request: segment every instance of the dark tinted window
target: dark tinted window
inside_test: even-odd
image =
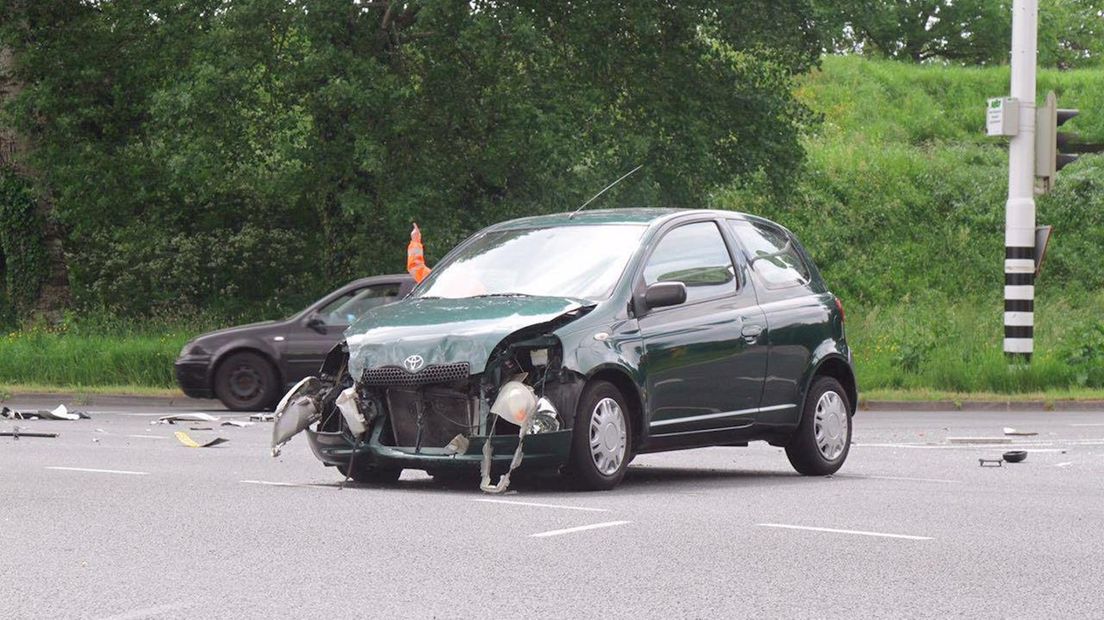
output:
[[[768,288],[781,288],[809,283],[810,277],[809,270],[787,234],[781,230],[763,223],[743,221],[729,220],[734,233],[747,251],[751,269]]]
[[[736,288],[734,270],[728,250],[717,226],[709,221],[681,226],[670,231],[660,240],[644,268],[644,279],[647,286],[659,282],[682,282],[687,286],[688,302],[706,299],[734,292]]]
[[[368,287],[345,295],[331,303],[321,310],[319,315],[328,325],[348,325],[369,309],[392,302],[397,299],[399,286],[395,284],[387,284]]]

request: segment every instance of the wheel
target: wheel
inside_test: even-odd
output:
[[[800,423],[786,450],[787,457],[795,470],[804,475],[828,475],[834,473],[842,466],[849,452],[852,428],[850,409],[845,390],[834,378],[821,376],[815,379],[807,395]]]
[[[580,487],[589,490],[606,490],[614,488],[623,478],[631,457],[630,451],[631,425],[625,400],[619,389],[610,383],[601,380],[592,382],[586,386],[581,396],[575,419],[571,453],[570,472]]]
[[[220,364],[217,370],[214,383],[216,396],[228,409],[236,411],[252,411],[270,409],[275,405],[281,395],[276,371],[266,358],[259,354],[250,352],[239,352],[231,355]]]
[[[348,465],[338,465],[337,468],[342,475],[349,478],[358,483],[379,484],[392,484],[398,481],[402,471],[402,468],[382,467],[375,466],[365,463],[363,464],[354,460],[351,476]]]

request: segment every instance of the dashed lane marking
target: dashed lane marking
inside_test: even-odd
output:
[[[865,531],[803,526],[771,523],[758,523],[756,527],[765,527],[830,533],[843,534],[911,540],[934,540],[930,537]]]
[[[479,502],[522,506],[529,507],[533,507],[559,509],[595,512],[608,512],[608,509],[592,507],[588,507],[565,505],[527,502],[493,499],[475,499],[471,501]]]
[[[530,537],[543,538],[556,536],[598,529],[624,525],[631,523],[631,521],[611,521],[563,529],[548,531],[529,535]]]
[[[56,466],[46,467],[46,469],[52,470],[97,473],[102,473],[126,475],[149,475],[149,472],[132,471],[88,468],[64,467]]]

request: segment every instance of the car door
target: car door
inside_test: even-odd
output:
[[[398,299],[400,284],[396,282],[387,282],[348,290],[325,302],[314,312],[307,314],[290,329],[286,338],[285,349],[289,383],[317,373],[326,354],[343,339],[344,332],[351,322],[373,307],[390,303]]]
[[[679,305],[647,311],[638,320],[644,347],[643,367],[649,406],[649,432],[651,436],[702,434],[702,442],[708,442],[708,432],[750,425],[760,401],[766,367],[766,347],[761,344],[766,326],[753,291],[747,285],[742,268],[738,270],[717,222],[708,220],[682,224],[668,230],[654,245],[638,278],[638,291],[654,283],[676,281],[686,285],[688,299]]]
[[[802,381],[813,354],[813,347],[832,336],[827,331],[830,293],[814,290],[811,271],[796,246],[796,241],[789,232],[769,223],[757,220],[728,220],[728,225],[745,252],[760,304],[769,327],[768,340],[769,350],[763,396],[757,420],[763,426],[787,426],[798,423],[801,407]]]

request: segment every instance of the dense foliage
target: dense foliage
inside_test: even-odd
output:
[[[33,145],[28,162],[51,190],[55,216],[63,227],[72,295],[79,309],[141,315],[169,306],[271,314],[354,276],[402,270],[404,241],[411,219],[423,224],[430,262],[473,230],[504,217],[570,208],[637,163],[645,168],[611,197],[612,201],[701,206],[716,188],[755,176],[776,191],[791,178],[802,160],[799,133],[813,118],[793,97],[791,77],[813,67],[821,50],[814,11],[805,0],[655,3],[651,0],[412,2],[252,0],[58,1],[0,0],[0,41],[15,51],[15,76],[26,88],[6,109],[8,119]]]

